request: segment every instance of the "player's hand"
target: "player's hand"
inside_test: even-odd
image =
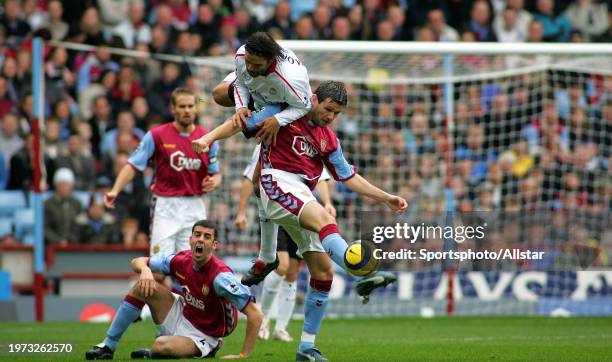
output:
[[[157,284],[151,271],[149,268],[146,268],[141,271],[140,277],[137,283],[137,287],[139,292],[141,296],[147,298],[153,295],[157,287]]]
[[[328,203],[324,205],[325,210],[332,216],[334,217],[334,219],[336,218],[337,214],[336,208],[330,203]]]
[[[208,140],[206,136],[204,136],[196,140],[192,141],[192,150],[197,153],[204,153],[208,152],[212,143],[210,140]]]
[[[238,213],[234,222],[239,231],[245,230],[247,221],[246,216],[244,213]]]
[[[280,129],[280,125],[275,117],[270,117],[261,122],[256,124],[259,128],[258,132],[255,137],[266,145],[276,145],[276,138],[278,133]]]
[[[247,127],[247,118],[252,116],[251,112],[248,108],[244,107],[243,108],[239,108],[236,112],[232,117],[232,121],[233,125],[235,128],[239,128],[246,129]]]
[[[398,196],[391,195],[386,201],[385,199],[385,203],[389,208],[398,213],[404,212],[406,209],[408,205],[407,201],[403,198]]]
[[[248,357],[248,356],[241,354],[237,354],[239,355],[226,355],[221,357],[221,359],[244,359]]]
[[[104,196],[104,204],[107,208],[114,209],[115,207],[115,201],[117,196],[117,192],[109,191]]]
[[[202,191],[206,193],[210,192],[214,190],[220,186],[221,182],[221,174],[215,174],[207,176],[202,180]]]

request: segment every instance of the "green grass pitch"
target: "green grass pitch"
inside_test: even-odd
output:
[[[509,360],[522,361],[530,360],[567,361],[583,360],[596,361],[612,361],[612,318],[569,318],[521,317],[442,317],[429,319],[415,318],[366,318],[325,320],[316,344],[331,361],[399,361],[412,360],[419,361],[442,360],[462,361],[466,360],[489,361]],[[40,360],[83,360],[85,351],[102,340],[108,324],[82,324],[74,322],[39,323],[0,323],[0,359],[13,361]],[[115,359],[129,359],[130,350],[151,345],[156,330],[150,321],[133,324],[126,333],[115,355]],[[6,347],[6,342],[73,343],[76,351],[69,355],[8,355]],[[297,342],[289,343],[274,341],[259,341],[250,361],[294,361]],[[228,338],[218,356],[238,353],[242,344],[245,322],[241,320],[238,329]],[[295,338],[300,335],[301,321],[292,321],[289,331]]]

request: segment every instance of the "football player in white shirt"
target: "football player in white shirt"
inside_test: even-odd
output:
[[[235,105],[236,111],[232,118],[236,126],[246,129],[246,118],[251,116],[251,109],[259,110],[269,104],[285,104],[282,111],[262,121],[260,129],[256,137],[266,144],[275,144],[277,134],[281,126],[285,126],[307,114],[312,107],[311,101],[312,95],[307,69],[292,51],[282,47],[266,32],[256,32],[247,38],[245,45],[238,49],[235,56],[235,72],[227,76],[213,91],[213,97],[218,104],[226,106]],[[258,284],[273,270],[277,269],[278,261],[276,253],[277,233],[274,224],[266,220],[262,210],[261,200],[257,198],[258,206],[260,211],[261,239],[259,256],[252,268],[242,279],[242,283],[248,286]],[[258,192],[259,169],[256,169],[253,178],[255,185],[254,189]]]

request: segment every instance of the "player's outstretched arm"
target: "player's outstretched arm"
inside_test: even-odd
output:
[[[343,182],[351,190],[364,196],[372,198],[378,201],[383,202],[391,209],[397,212],[403,212],[407,207],[407,201],[399,196],[392,195],[371,184],[364,178],[357,173],[353,177]]]
[[[111,208],[115,208],[115,201],[118,194],[122,191],[124,187],[132,181],[136,174],[136,169],[130,164],[126,164],[121,170],[117,177],[113,186],[111,190],[104,195],[104,203],[106,207]]]
[[[203,153],[208,152],[211,144],[216,140],[221,140],[226,139],[240,132],[242,128],[234,126],[233,121],[229,119],[225,121],[225,122],[197,140],[192,141],[192,147],[193,151],[199,153]]]
[[[251,301],[242,311],[247,317],[247,324],[244,342],[243,347],[239,355],[228,355],[221,357],[224,359],[232,359],[245,358],[249,357],[253,350],[256,343],[257,335],[260,327],[263,320],[263,314],[261,310],[257,304]]]

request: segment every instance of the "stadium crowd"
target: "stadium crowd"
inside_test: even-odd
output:
[[[45,238],[47,243],[146,243],[149,228],[148,203],[152,169],[138,175],[119,196],[115,210],[104,210],[100,196],[107,191],[143,135],[150,127],[170,121],[169,97],[172,90],[183,83],[203,96],[199,104],[202,124],[210,129],[224,113],[213,106],[210,95],[214,82],[185,63],[159,62],[148,58],[122,57],[108,50],[112,47],[134,49],[145,53],[193,56],[232,55],[250,33],[264,29],[278,39],[546,42],[611,42],[610,14],[606,2],[583,0],[433,1],[333,0],[325,1],[243,0],[147,0],[5,0],[0,19],[0,190],[29,190],[32,185],[32,147],[31,123],[33,115],[31,38],[38,35],[44,39],[96,46],[95,51],[78,51],[49,46],[45,49],[45,162],[51,195],[45,203]],[[455,84],[454,134],[446,138],[444,103],[440,84],[419,86],[397,85],[385,92],[367,84],[349,84],[349,109],[334,126],[358,170],[379,185],[411,200],[411,213],[443,209],[445,186],[451,186],[458,211],[483,213],[482,218],[501,218],[500,213],[561,209],[574,214],[556,222],[558,227],[570,228],[575,212],[585,221],[573,225],[563,240],[598,246],[612,242],[609,224],[612,201],[612,77],[550,70],[548,74],[512,76],[489,82],[468,82]],[[216,197],[210,215],[222,224],[221,240],[241,239],[231,220],[235,213],[240,179],[224,181],[223,197]],[[338,186],[334,199],[349,239],[355,236],[359,210],[377,208]],[[227,142],[221,155],[223,172],[243,169],[234,156],[244,151]],[[454,161],[451,171],[442,166],[452,144]],[[539,231],[536,225],[516,237],[525,240]],[[87,192],[85,202],[74,197],[74,190]],[[479,65],[478,57],[464,57],[463,63]],[[3,242],[16,242],[8,235]]]

